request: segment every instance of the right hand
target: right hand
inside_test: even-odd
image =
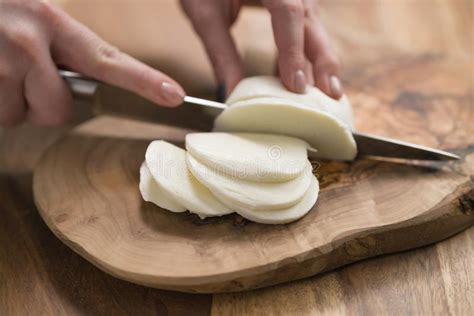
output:
[[[320,18],[318,0],[262,0],[258,1],[232,0],[180,0],[183,8],[203,42],[214,69],[216,77],[220,84],[225,84],[227,92],[231,92],[244,75],[244,67],[239,53],[231,35],[230,28],[236,20],[243,4],[247,2],[260,3],[268,10],[271,16],[274,37],[278,52],[278,64],[279,74],[282,82],[291,92],[304,93],[307,84],[316,86],[329,96],[338,100],[344,92],[339,77],[339,64],[336,53],[330,42],[329,37]]]
[[[70,117],[72,108],[72,97],[64,81],[58,74],[57,64],[101,81],[130,90],[154,102],[164,106],[176,106],[182,103],[185,93],[182,87],[168,76],[140,62],[107,43],[87,28],[70,17],[58,8],[43,1],[21,0],[0,0],[0,125],[12,127],[26,120],[39,125],[56,125],[64,122]]]

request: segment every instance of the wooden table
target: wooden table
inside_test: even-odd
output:
[[[474,227],[438,244],[408,252],[385,256],[360,262],[323,275],[270,288],[240,293],[213,295],[193,295],[151,289],[118,280],[102,272],[64,246],[48,229],[39,216],[33,202],[31,191],[32,171],[43,150],[73,126],[88,116],[79,107],[76,122],[68,126],[50,129],[25,126],[9,131],[0,131],[0,239],[0,315],[127,314],[147,315],[152,314],[305,314],[316,313],[339,314],[441,314],[466,315],[474,313]],[[474,46],[473,2],[469,0],[437,1],[416,0],[406,1],[377,0],[357,2],[340,1],[322,1],[323,15],[346,67],[346,78],[356,75],[351,70],[390,60],[415,56],[434,56],[469,65],[466,70],[472,73],[472,86],[474,90],[473,52]],[[121,1],[113,9],[106,0],[93,2],[95,10],[90,10],[93,1],[59,1],[68,11],[120,47],[146,60],[150,60],[151,52],[165,47],[160,56],[172,55],[172,50],[163,45],[167,33],[160,30],[160,23],[169,23],[177,10],[176,5],[169,1]],[[205,56],[184,22],[176,22],[184,34],[177,46],[189,40],[188,45],[196,47],[196,56],[188,59],[190,64],[175,66],[164,57],[156,62],[184,81],[191,91],[211,91],[213,87],[211,73],[205,62]],[[269,31],[266,22],[252,23],[269,18],[263,13],[251,9],[234,30],[240,46],[248,58],[272,53],[270,36],[251,49],[246,46],[253,42],[245,34]],[[183,68],[192,69],[204,79],[193,85]],[[254,63],[248,68],[254,71],[265,72],[272,68],[270,63]],[[153,18],[156,11],[167,16],[160,22]],[[118,21],[124,22],[126,31],[117,33]],[[132,32],[149,32],[147,36],[135,37]],[[163,40],[155,42],[145,41],[152,35]],[[140,23],[132,23],[138,16]],[[469,105],[474,106],[472,98]]]

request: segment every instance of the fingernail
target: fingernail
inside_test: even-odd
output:
[[[305,93],[306,87],[306,78],[304,72],[301,70],[297,70],[294,76],[294,86],[295,92],[300,93]]]
[[[226,98],[226,85],[224,84],[219,84],[217,88],[216,95],[216,101],[221,103],[225,102]]]
[[[164,97],[170,104],[171,105],[178,105],[182,103],[183,101],[184,96],[183,92],[174,85],[171,84],[167,82],[163,82],[161,86],[161,89]]]
[[[330,76],[330,82],[331,94],[338,99],[342,96],[343,92],[342,86],[341,82],[338,77],[333,75],[334,76]]]

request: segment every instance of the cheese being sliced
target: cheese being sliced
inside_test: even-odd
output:
[[[172,198],[172,197],[161,190],[152,176],[145,162],[143,162],[140,168],[140,180],[139,187],[143,200],[153,203],[162,208],[174,212],[185,212],[186,208]]]
[[[186,135],[186,148],[189,153],[200,162],[224,175],[249,181],[264,182],[279,182],[291,180],[302,174],[307,164],[307,150],[309,146],[305,141],[292,137],[278,135],[262,134],[240,133],[194,133]]]
[[[317,178],[312,175],[310,186],[300,202],[290,207],[276,210],[270,210],[254,211],[244,208],[236,208],[236,212],[245,218],[255,222],[266,224],[283,224],[295,221],[305,216],[308,212],[312,210],[317,200],[319,191],[319,184]]]
[[[266,133],[291,136],[305,140],[309,145],[318,151],[313,156],[325,159],[348,160],[354,159],[357,153],[357,147],[350,128],[344,123],[326,112],[286,99],[266,97],[252,99],[236,102],[217,117],[215,122],[214,131],[219,132],[233,132]]]
[[[294,101],[301,104],[329,114],[343,122],[351,129],[353,128],[353,116],[351,104],[345,95],[339,100],[335,100],[326,95],[326,94],[316,87],[308,85],[305,94],[294,93],[286,89],[279,78],[272,76],[256,76],[243,79],[235,88],[226,101],[227,104],[232,106],[234,104],[241,101],[264,97],[279,98]]]
[[[353,123],[351,106],[345,96],[337,101],[332,99],[316,88],[308,86],[306,94],[296,94],[286,90],[277,77],[263,77],[244,78],[237,86],[227,100],[230,107],[222,112],[215,121],[214,133],[200,133],[188,134],[186,138],[187,151],[162,141],[153,141],[147,149],[145,161],[140,170],[140,190],[144,200],[152,202],[163,208],[176,212],[190,211],[202,217],[219,216],[235,212],[252,221],[269,224],[280,224],[292,222],[306,215],[314,206],[318,197],[319,184],[306,157],[308,149],[316,157],[326,159],[353,160],[358,152],[352,133]]]
[[[302,174],[291,180],[283,182],[257,182],[249,181],[244,178],[235,177],[224,175],[200,162],[196,159],[188,152],[187,157],[188,168],[191,170],[192,174],[220,200],[233,209],[242,209],[252,211],[267,211],[289,207],[299,202],[307,191],[310,185],[313,176],[311,163],[306,159],[305,169]]]
[[[219,216],[232,213],[232,210],[214,197],[210,191],[193,176],[187,167],[186,160],[186,152],[182,149],[169,143],[162,141],[153,141],[147,149],[145,156],[146,164],[158,188],[169,197],[169,199],[175,201],[191,212],[196,214],[203,218],[210,216]]]

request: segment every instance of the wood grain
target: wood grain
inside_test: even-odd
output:
[[[374,89],[370,94],[359,93],[353,100],[357,117],[367,131],[416,141],[420,143],[454,150],[463,156],[463,161],[450,164],[427,163],[412,165],[381,161],[358,160],[352,163],[320,162],[321,168],[317,170],[322,190],[316,207],[303,219],[289,225],[267,226],[241,221],[236,215],[202,222],[190,214],[174,214],[142,201],[138,188],[138,172],[148,141],[116,137],[94,136],[94,124],[88,123],[50,148],[36,169],[34,181],[35,200],[45,221],[55,234],[74,250],[102,269],[122,279],[159,288],[193,292],[211,292],[234,291],[266,286],[314,275],[360,259],[421,246],[443,239],[474,224],[474,184],[470,177],[472,145],[474,110],[465,104],[473,98],[468,85],[452,87],[449,80],[439,81],[431,56],[400,61],[369,70],[351,81],[358,91],[363,91],[362,86]],[[411,84],[408,92],[402,85],[418,74],[429,75],[420,85]],[[149,131],[144,127],[136,129],[138,135],[158,135],[152,126]],[[446,66],[445,74],[462,76],[458,68]],[[392,77],[390,84],[379,87],[381,78]],[[374,115],[372,106],[377,101],[378,120],[370,120]],[[443,108],[440,113],[438,102],[442,102]],[[115,130],[122,124],[118,120]]]
[[[0,176],[0,195],[2,219],[0,223],[0,315],[128,315],[132,314],[149,315],[161,314],[184,315],[191,309],[195,315],[208,315],[212,298],[206,296],[182,294],[156,290],[124,282],[105,274],[71,251],[55,237],[42,221],[33,203],[31,192],[31,175],[13,177]]]
[[[52,131],[25,126],[11,131],[0,131],[0,207],[2,215],[0,234],[0,315],[50,314],[58,315],[73,314],[130,314],[140,306],[148,306],[146,314],[189,315],[190,311],[199,314],[207,314],[211,300],[209,296],[189,295],[140,287],[110,277],[92,266],[58,241],[42,221],[31,201],[31,171],[48,143],[61,137],[62,130]],[[472,296],[474,277],[474,227],[437,244],[419,249],[363,261],[323,275],[261,290],[239,293],[214,295],[212,311],[214,315],[241,314],[257,315],[290,314],[296,310],[301,314],[382,314],[399,315],[401,311],[429,315],[440,310],[448,310],[450,315],[472,315],[474,311]],[[345,1],[322,0],[322,15],[344,65],[344,80],[348,73],[356,77],[372,67],[386,63],[394,65],[398,60],[415,55],[440,55],[453,59],[450,65],[472,63],[474,47],[473,2],[469,0],[425,0],[391,1],[381,0]],[[165,56],[169,21],[158,18],[164,11],[168,17],[166,1],[137,0],[114,2],[113,7],[108,0],[54,0],[64,4],[67,10],[119,47],[155,65],[165,68],[169,74],[186,79],[186,89],[213,92],[212,74],[201,47],[189,28],[180,37],[184,43],[192,43],[193,57],[182,59],[182,49]],[[239,20],[234,32],[249,70],[264,72],[271,68],[272,58],[260,58],[258,62],[251,62],[259,53],[273,50],[266,17],[259,17],[258,21]],[[372,86],[363,86],[361,92],[351,88],[351,99],[363,92],[363,99],[371,101],[372,113],[377,117],[377,98],[371,99]],[[472,65],[467,64],[462,72],[463,76],[450,79],[463,84],[474,83]],[[115,134],[106,125],[96,127],[97,133]],[[50,264],[54,272],[47,277],[38,276]],[[187,68],[199,74],[199,83],[188,76]],[[446,67],[440,67],[437,78],[441,80]],[[253,18],[258,13],[248,11],[244,14]],[[377,78],[390,83],[391,77]],[[25,251],[24,244],[34,244]],[[180,24],[181,16],[172,20]],[[45,306],[56,306],[53,312]],[[404,84],[407,89],[413,80]],[[472,107],[472,98],[466,105]],[[434,60],[435,68],[441,64]],[[470,159],[471,171],[474,162]],[[471,73],[471,79],[464,77]]]
[[[422,315],[426,314],[449,315],[470,315],[474,308],[472,297],[474,266],[474,228],[435,245],[408,252],[381,257],[357,263],[338,270],[308,279],[268,288],[244,292],[214,295],[212,315],[311,315],[315,314],[326,315]]]

